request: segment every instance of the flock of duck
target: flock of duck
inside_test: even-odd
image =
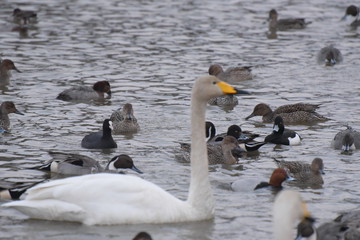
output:
[[[235,67],[224,70],[219,64],[209,66],[209,75],[197,78],[193,84],[191,96],[191,143],[181,143],[180,150],[184,159],[191,163],[191,179],[187,201],[180,200],[158,186],[137,176],[122,174],[123,169],[131,169],[141,174],[141,170],[136,168],[131,157],[123,154],[113,157],[104,168],[96,160],[79,154],[51,152],[52,160],[34,168],[66,175],[81,175],[8,189],[0,188],[0,199],[22,200],[6,202],[2,207],[14,208],[34,219],[81,222],[90,225],[153,223],[166,223],[204,220],[213,218],[214,214],[215,204],[209,180],[208,164],[235,164],[245,154],[258,151],[264,144],[298,145],[301,141],[300,135],[294,131],[285,128],[285,124],[308,124],[330,120],[316,112],[320,105],[301,103],[283,105],[272,111],[269,105],[262,103],[255,106],[253,111],[245,120],[261,115],[263,122],[273,122],[273,130],[261,141],[254,141],[260,135],[244,131],[237,125],[229,126],[227,133],[217,134],[214,124],[205,119],[206,104],[217,105],[238,105],[237,94],[250,94],[229,84],[252,79],[251,67]],[[297,240],[303,237],[307,239],[339,239],[330,237],[344,237],[344,239],[360,239],[360,232],[357,225],[360,221],[360,212],[354,212],[340,216],[332,222],[323,225],[316,230],[313,225],[314,221],[299,193],[293,190],[282,190],[282,184],[285,180],[292,179],[306,186],[319,186],[323,185],[324,163],[322,159],[316,158],[310,163],[273,159],[278,168],[274,169],[269,181],[256,184],[252,189],[269,188],[277,191],[277,195],[274,204],[274,239],[289,239],[294,237],[293,226],[298,224]],[[102,131],[91,133],[82,139],[81,146],[88,149],[118,148],[111,134],[133,133],[141,130],[131,104],[127,103],[120,109],[113,112],[109,118],[103,121]],[[79,86],[66,89],[57,96],[59,100],[84,102],[111,97],[111,87],[109,81],[100,81],[91,86]],[[333,148],[347,151],[360,148],[360,134],[348,125],[346,129],[336,134],[331,144]],[[269,30],[273,35],[277,31],[305,28],[308,23],[303,19],[278,19],[278,13],[274,9],[269,12]],[[3,134],[10,132],[10,120],[8,115],[12,113],[23,115],[12,101],[3,101],[0,106],[0,129]],[[331,45],[320,50],[316,60],[321,64],[331,66],[342,61],[342,56],[339,50]],[[11,69],[21,73],[10,59],[3,59],[0,63],[0,84],[5,85],[9,83]],[[13,17],[26,25],[31,18],[36,18],[36,13],[14,9]],[[347,8],[345,16],[350,15],[357,19],[350,25],[355,27],[360,25],[359,8],[352,5]],[[235,191],[241,189],[242,185],[241,181],[235,181],[230,187]],[[139,233],[140,237],[135,239],[152,239],[147,233]]]

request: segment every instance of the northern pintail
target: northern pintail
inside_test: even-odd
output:
[[[108,163],[105,169],[100,165],[98,161],[92,158],[83,155],[77,154],[57,152],[49,152],[52,158],[51,160],[44,164],[33,169],[43,170],[66,175],[81,175],[95,173],[104,172],[120,172],[125,169],[130,169],[139,173],[143,172],[136,168],[131,157],[127,155],[123,154],[113,157]]]
[[[322,174],[326,174],[324,172],[324,167],[323,160],[320,158],[314,158],[311,164],[303,162],[298,161],[294,161],[274,160],[279,168],[283,168],[287,170],[291,175],[291,176],[295,178],[296,182],[303,186],[303,185],[308,186],[321,186],[324,182],[322,176]]]
[[[22,19],[24,22],[22,23],[26,24],[30,21],[28,20],[32,20],[37,18],[37,13],[36,13],[33,11],[26,10],[22,10],[19,8],[15,8],[13,11],[13,13],[14,21],[19,23]]]
[[[254,190],[256,190],[262,188],[267,188],[269,187],[275,190],[281,190],[282,188],[282,183],[287,180],[288,180],[292,179],[290,177],[285,170],[281,168],[276,168],[278,169],[274,169],[270,178],[269,182],[262,182],[255,186]]]
[[[282,19],[278,19],[278,14],[276,10],[274,9],[273,9],[269,11],[269,30],[272,31],[276,30],[283,31],[289,30],[292,29],[302,29],[306,27],[306,25],[310,24],[312,22],[305,22],[305,19],[303,18],[296,18]]]
[[[329,120],[329,119],[315,112],[319,105],[317,104],[308,104],[300,103],[284,105],[279,107],[273,112],[270,106],[264,103],[260,103],[255,106],[253,111],[250,115],[245,118],[247,120],[255,116],[262,116],[263,122],[273,122],[277,116],[281,116],[286,124],[315,123],[313,122],[324,121]]]
[[[140,232],[132,239],[135,240],[152,240],[152,239],[151,235],[146,232]]]
[[[17,110],[14,103],[11,101],[4,101],[6,102],[2,102],[0,106],[0,128],[1,128],[7,131],[10,129],[10,120],[8,114],[13,113],[21,115],[25,115],[24,114]]]
[[[113,112],[110,118],[113,124],[113,134],[130,133],[135,133],[139,131],[140,127],[135,116],[134,115],[132,104],[128,103],[126,103],[122,108],[117,110]]]
[[[221,142],[218,143],[220,144],[214,143],[208,143],[207,145],[207,149],[209,164],[235,164],[238,162],[238,158],[242,156],[242,152],[245,152],[239,146],[237,139],[231,136],[225,136]],[[185,161],[189,162],[190,160],[191,145],[187,143],[181,143],[181,149],[183,152],[183,157]]]
[[[188,200],[182,200],[177,198],[157,185],[136,176],[102,173],[65,178],[38,185],[28,190],[24,200],[5,203],[0,206],[15,208],[31,218],[47,220],[78,222],[89,225],[145,224],[158,224],[200,221],[213,219],[215,210],[214,198],[210,183],[208,169],[208,161],[206,152],[205,131],[205,115],[207,102],[210,98],[229,93],[235,93],[237,89],[213,76],[198,77],[192,87],[191,102],[191,141],[192,145],[191,156],[191,173]]]
[[[39,182],[31,183],[28,182],[24,183],[17,183],[16,186],[10,188],[6,188],[0,187],[0,200],[17,200],[30,188],[34,186],[47,180],[48,179],[46,179]]]
[[[324,240],[360,240],[360,232],[359,228],[360,218],[360,210],[356,210],[348,211],[342,213],[332,221],[324,223],[317,228],[318,233],[319,235],[319,239]]]
[[[8,84],[11,76],[10,70],[14,70],[20,73],[21,73],[21,71],[17,69],[13,61],[9,59],[5,59],[1,60],[0,58],[0,85],[3,85]]]
[[[289,145],[299,145],[301,142],[301,138],[299,134],[294,131],[290,130],[285,130],[285,126],[282,117],[278,116],[274,119],[273,131],[270,135],[266,136],[264,141],[276,144]]]
[[[343,60],[342,54],[341,54],[340,50],[339,50],[332,45],[325,47],[320,50],[317,56],[317,60],[318,64],[325,64],[325,66],[332,66],[336,64],[341,63]]]
[[[351,16],[355,17],[355,20],[349,25],[354,28],[360,26],[360,21],[359,17],[360,11],[358,7],[354,5],[351,5],[347,7],[345,14],[342,19],[343,20],[344,20],[348,17],[346,16]]]
[[[360,149],[360,133],[354,130],[351,126],[347,126],[347,129],[341,131],[337,133],[331,143],[331,146],[335,149],[346,151],[358,149]]]
[[[58,95],[56,99],[67,101],[76,100],[91,100],[104,99],[105,92],[108,96],[109,99],[111,96],[111,92],[110,85],[108,81],[97,81],[92,87],[88,86],[76,86],[65,90]]]
[[[98,132],[92,133],[88,135],[87,135],[82,139],[81,146],[85,148],[92,149],[102,149],[113,148],[117,148],[117,144],[116,143],[113,139],[111,132],[112,132],[112,123],[109,119],[105,119],[103,122],[103,130]]]
[[[245,80],[251,80],[253,77],[251,71],[251,66],[234,67],[228,68],[225,72],[223,69],[219,64],[214,64],[210,66],[208,71],[209,75],[212,75],[217,77],[221,80],[232,83]]]

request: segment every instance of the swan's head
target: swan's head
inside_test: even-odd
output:
[[[282,190],[276,197],[274,204],[273,213],[273,219],[275,239],[279,240],[286,239],[294,239],[295,231],[294,233],[294,228],[298,222],[306,218],[310,217],[310,213],[307,209],[306,204],[302,199],[300,193],[296,191],[290,190]]]
[[[193,88],[192,95],[198,99],[206,102],[212,98],[221,96],[225,94],[234,94],[238,93],[238,90],[237,90],[233,87],[225,82],[218,79],[217,77],[208,75],[208,76],[199,77],[195,82],[193,86]]]

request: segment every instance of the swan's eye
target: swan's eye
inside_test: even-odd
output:
[[[216,81],[214,81],[213,84],[214,86],[216,83]]]

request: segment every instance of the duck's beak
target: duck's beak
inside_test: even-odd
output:
[[[110,98],[112,93],[110,89],[108,92],[106,92],[109,98]]]
[[[252,114],[251,114],[244,119],[247,120],[255,116],[253,112]]]
[[[16,109],[15,113],[20,115],[24,115],[24,114]]]
[[[346,20],[347,16],[346,14],[339,20],[343,21]]]
[[[18,71],[16,72],[23,73],[21,71],[14,66],[13,70]]]
[[[130,169],[140,174],[142,174],[144,173],[133,165],[134,166]]]

